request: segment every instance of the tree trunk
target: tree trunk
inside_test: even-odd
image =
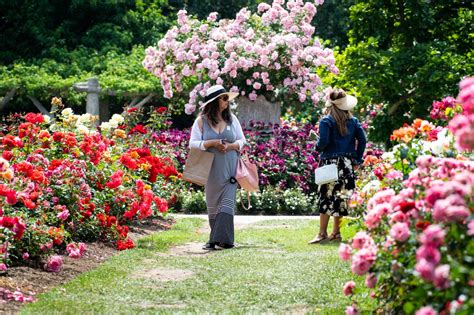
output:
[[[40,111],[42,114],[47,115],[51,117],[52,116],[50,112],[43,106],[39,100],[31,96],[27,96]]]
[[[0,111],[2,111],[6,106],[9,101],[13,98],[16,93],[16,88],[14,88],[8,92],[3,98],[0,103]]]

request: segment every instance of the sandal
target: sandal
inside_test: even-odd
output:
[[[339,233],[334,234],[334,233],[330,235],[328,239],[330,240],[328,241],[334,241],[341,242],[342,240],[341,234]]]
[[[327,235],[319,234],[317,236],[308,242],[308,244],[315,244],[320,243],[328,239]]]

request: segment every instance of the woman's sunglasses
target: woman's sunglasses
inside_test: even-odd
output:
[[[229,96],[227,95],[224,95],[220,96],[220,99],[224,101],[228,101],[229,100]]]

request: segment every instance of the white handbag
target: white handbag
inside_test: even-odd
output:
[[[338,180],[338,169],[336,164],[330,164],[320,167],[318,167],[315,171],[315,183],[320,186],[326,184],[330,183],[335,182]]]

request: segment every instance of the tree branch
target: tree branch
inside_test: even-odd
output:
[[[52,116],[50,112],[43,106],[39,100],[31,96],[27,96],[40,111],[42,114],[47,115],[51,117]]]
[[[141,107],[151,100],[155,95],[154,93],[151,93],[140,102],[133,107],[139,108]]]

